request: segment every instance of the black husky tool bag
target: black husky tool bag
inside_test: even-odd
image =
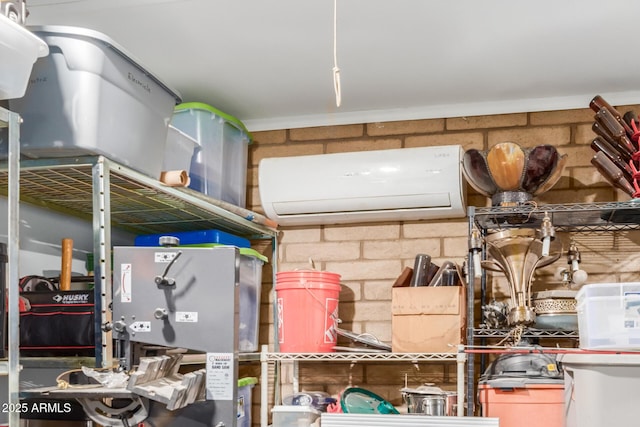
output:
[[[93,291],[62,291],[48,291],[22,292],[21,296],[29,301],[27,310],[20,313],[20,347],[22,355],[26,353],[37,355],[48,353],[55,355],[92,355],[95,341],[94,330],[94,314],[95,308]]]

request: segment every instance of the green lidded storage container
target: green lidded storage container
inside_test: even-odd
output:
[[[252,419],[251,415],[252,411],[252,389],[258,381],[256,377],[246,377],[238,380],[238,392],[237,423],[237,427],[251,427],[252,423]]]
[[[171,125],[193,138],[198,143],[193,156],[189,172],[191,181],[189,187],[212,198],[224,201],[244,208],[246,204],[246,186],[248,151],[248,146],[253,138],[241,121],[207,104],[197,102],[181,103],[175,108],[171,121]]]

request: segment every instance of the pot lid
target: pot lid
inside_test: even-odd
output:
[[[352,340],[357,343],[364,344],[373,348],[389,352],[392,350],[391,346],[380,341],[376,337],[371,334],[365,333],[359,334],[339,328],[335,328],[338,335],[339,335]]]
[[[427,395],[443,395],[444,391],[438,387],[437,387],[432,384],[425,384],[415,388],[406,387],[399,390],[404,393],[418,394]]]

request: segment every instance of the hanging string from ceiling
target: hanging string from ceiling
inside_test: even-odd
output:
[[[333,49],[334,61],[333,74],[334,88],[336,100],[336,106],[340,108],[341,102],[341,91],[340,70],[337,63],[337,0],[334,0],[334,8],[333,43]]]

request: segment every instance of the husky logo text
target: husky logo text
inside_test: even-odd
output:
[[[59,304],[86,304],[90,303],[89,298],[89,293],[79,293],[77,294],[57,294],[52,297],[53,301]]]

